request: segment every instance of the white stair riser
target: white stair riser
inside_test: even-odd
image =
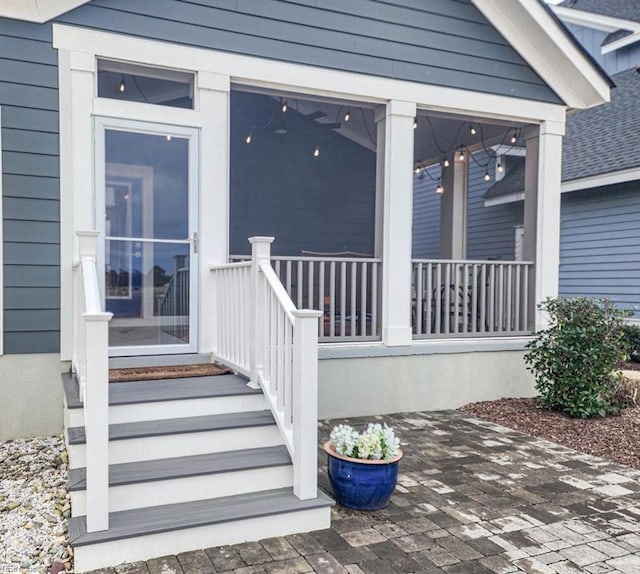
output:
[[[264,395],[253,395],[220,397],[140,403],[125,405],[112,405],[109,409],[109,423],[114,424],[188,417],[265,410],[269,408]],[[65,420],[66,428],[84,426],[84,410],[80,409],[65,409]]]
[[[282,445],[283,441],[276,425],[269,426],[248,427],[200,432],[185,433],[110,441],[108,446],[109,454],[109,463],[113,464],[170,458],[244,449]],[[69,468],[80,468],[86,466],[86,444],[77,444],[68,446]]]
[[[160,551],[165,556],[195,550],[305,532],[330,528],[330,508],[321,508],[294,512],[198,527],[84,546],[76,546],[74,550],[75,568],[78,573],[114,565],[124,562],[133,562],[157,557]]]
[[[109,512],[161,505],[193,501],[256,492],[293,486],[293,471],[291,465],[252,469],[239,471],[148,482],[109,487]],[[84,491],[71,491],[71,507],[73,516],[86,515],[86,495]]]
[[[109,420],[110,424],[179,418],[220,414],[268,410],[269,406],[263,394],[241,396],[215,397],[159,402],[141,403],[126,405],[114,405],[109,407]]]

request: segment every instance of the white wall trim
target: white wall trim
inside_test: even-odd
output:
[[[525,196],[523,191],[521,192],[513,193],[493,198],[489,198],[484,200],[484,206],[487,207],[502,205],[519,201],[523,201]]]
[[[472,0],[473,3],[501,33],[506,39],[570,108],[581,109],[589,108],[610,101],[610,84],[584,53],[579,49],[538,0]]]
[[[86,3],[90,0],[2,0],[0,7],[0,17],[3,17],[39,23],[43,23]]]
[[[526,149],[523,147],[515,147],[511,145],[501,145],[496,145],[490,148],[498,155],[503,156],[507,156],[526,157]]]
[[[546,121],[564,122],[565,106],[536,101],[475,92],[471,98],[469,91],[302,65],[228,53],[70,26],[55,23],[53,27],[53,46],[60,50],[82,53],[90,56],[142,63],[146,65],[227,76],[235,83],[278,90],[292,91],[329,98],[349,99],[383,105],[392,100],[415,102],[420,109],[477,116],[488,119],[499,119],[511,122],[540,123]]]

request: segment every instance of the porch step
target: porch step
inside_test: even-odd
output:
[[[267,403],[261,391],[249,388],[246,379],[236,375],[225,375],[115,383],[109,385],[109,421],[114,424],[236,412],[258,411],[267,408]],[[84,423],[83,403],[80,399],[77,377],[65,372],[62,376],[67,414],[66,427],[81,427]]]
[[[109,463],[113,464],[169,458],[243,449],[247,447],[258,448],[284,444],[270,410],[258,411],[243,412],[115,424],[109,424]],[[86,444],[85,427],[68,427],[67,433],[70,468],[78,468],[86,466]]]
[[[157,556],[160,548],[163,554],[173,554],[207,547],[224,545],[295,533],[328,528],[330,524],[330,511],[333,501],[319,491],[317,499],[299,500],[290,487],[269,491],[136,509],[109,513],[109,530],[87,534],[85,517],[74,517],[69,520],[69,538],[74,550],[76,571],[80,572],[126,562],[145,560]]]
[[[191,501],[209,497],[214,492],[221,497],[293,486],[292,462],[285,446],[251,449],[158,460],[111,465],[109,472],[109,510],[114,511]],[[69,485],[73,516],[86,515],[86,468],[76,468],[69,471]]]

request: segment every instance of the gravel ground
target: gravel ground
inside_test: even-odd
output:
[[[13,572],[18,570],[36,573],[48,572],[56,562],[52,571],[71,570],[72,554],[68,544],[66,520],[70,513],[70,503],[67,488],[67,455],[62,437],[54,437],[0,442],[0,572]]]
[[[584,420],[571,418],[557,412],[550,411],[539,406],[535,399],[507,399],[467,404],[459,410],[479,418],[490,421],[536,437],[546,439],[585,453],[594,455],[629,466],[640,469],[640,408],[628,408],[622,415]]]

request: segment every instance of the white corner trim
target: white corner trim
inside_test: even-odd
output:
[[[576,46],[538,0],[471,0],[474,4],[505,38],[570,108],[585,109],[610,101],[610,85],[581,50]]]
[[[640,23],[630,20],[602,15],[566,7],[556,6],[552,6],[552,9],[560,19],[567,23],[583,26],[607,32],[614,32],[620,29],[633,30],[631,31],[640,29]]]
[[[615,41],[604,45],[601,49],[601,53],[604,55],[618,50],[626,47],[640,41],[640,29]]]
[[[583,178],[569,181],[563,182],[561,192],[564,193],[623,183],[640,179],[640,167],[635,167],[627,169]]]
[[[502,205],[519,201],[524,201],[525,197],[524,191],[523,191],[487,199],[484,200],[484,206],[487,207]]]
[[[3,0],[0,3],[0,17],[22,20],[39,23],[43,23],[48,21],[83,4],[87,4],[89,0]]]
[[[355,99],[359,101],[383,105],[392,100],[415,103],[420,109],[470,115],[476,114],[481,118],[534,123],[551,121],[564,123],[566,107],[562,105],[475,92],[470,99],[468,90],[457,89],[284,62],[205,49],[53,23],[53,47],[61,51],[78,52],[94,57],[136,62],[144,65],[229,76],[232,83],[341,99]]]

